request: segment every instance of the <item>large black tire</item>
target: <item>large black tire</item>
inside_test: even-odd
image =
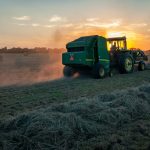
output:
[[[145,65],[146,67],[145,62],[141,61],[140,63],[139,61],[138,68],[139,71],[144,71],[145,69]]]
[[[75,72],[73,68],[68,66],[65,66],[63,70],[63,73],[65,77],[72,77],[73,76]]]
[[[133,58],[132,55],[131,55],[127,53],[120,55],[119,62],[119,67],[120,73],[129,73],[133,72],[134,66]]]
[[[101,78],[101,79],[105,77],[106,73],[104,67],[98,63],[94,65],[92,72],[93,77],[97,79]]]

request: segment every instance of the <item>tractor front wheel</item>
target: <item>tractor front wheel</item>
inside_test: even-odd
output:
[[[145,69],[145,64],[142,60],[140,63],[139,61],[138,70],[140,71],[144,71]]]
[[[65,77],[72,77],[73,76],[75,72],[73,68],[68,66],[65,66],[63,70],[63,73]]]

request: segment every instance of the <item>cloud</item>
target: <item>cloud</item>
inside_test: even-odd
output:
[[[131,24],[124,26],[124,27],[129,30],[133,30],[135,28],[140,28],[147,27],[149,25],[146,23],[133,23],[135,24]]]
[[[23,16],[19,17],[13,17],[13,19],[21,21],[26,21],[31,20],[31,17],[29,16]]]
[[[131,26],[136,27],[144,27],[148,25],[145,23],[140,23],[138,24],[131,24]]]
[[[14,23],[15,25],[22,26],[26,26],[39,27],[41,25],[39,24],[35,24],[37,23],[30,24],[18,23]]]
[[[32,27],[39,27],[41,25],[39,24],[34,23],[33,22]]]
[[[75,25],[74,29],[79,30],[79,29],[83,29],[85,26],[85,25],[81,23],[82,24],[79,24]]]
[[[118,31],[120,32],[112,32],[108,31],[107,33],[107,37],[121,37],[126,36],[126,32]]]
[[[27,24],[19,23],[14,23],[15,25],[22,26],[27,26]]]
[[[63,18],[59,16],[55,15],[53,16],[48,20],[51,22],[66,22],[68,20],[65,18]]]
[[[70,23],[71,24],[66,24],[62,25],[62,27],[69,28],[69,27],[73,27],[74,25]]]
[[[116,27],[120,26],[120,21],[116,21],[109,23],[102,23],[95,21],[93,22],[85,23],[85,26],[96,27],[103,28],[107,28]]]
[[[56,26],[54,25],[43,25],[43,27],[47,28],[51,28]]]
[[[33,27],[37,27],[50,28],[55,27],[55,25],[44,25],[36,23],[29,24],[19,23],[12,23],[19,26],[24,26]]]
[[[87,18],[86,21],[90,22],[97,21],[100,19],[98,18]]]

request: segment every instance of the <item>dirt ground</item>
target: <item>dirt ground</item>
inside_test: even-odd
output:
[[[26,54],[20,53],[16,54],[14,53],[10,54],[12,53],[5,54],[7,53],[1,54],[0,55],[0,86],[5,86],[16,85],[24,85],[37,83],[57,79],[62,77],[62,72],[63,66],[61,62],[61,53],[56,53],[52,52],[54,53],[36,53]]]

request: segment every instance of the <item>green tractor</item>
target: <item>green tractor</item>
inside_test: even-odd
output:
[[[121,73],[129,73],[133,72],[134,66],[136,64],[138,64],[138,69],[142,71],[143,70],[145,69],[145,62],[143,61],[147,60],[147,58],[144,53],[144,52],[140,50],[136,50],[132,51],[131,50],[127,50],[127,46],[126,37],[109,38],[107,39],[101,36],[95,35],[93,36],[88,36],[82,37],[71,42],[66,45],[67,51],[67,52],[62,54],[62,64],[65,65],[64,70],[63,69],[64,76],[70,77],[74,75],[77,72],[81,70],[87,69],[91,71],[94,78],[103,78],[107,75],[112,76],[112,72],[113,68],[117,68],[120,72]]]

